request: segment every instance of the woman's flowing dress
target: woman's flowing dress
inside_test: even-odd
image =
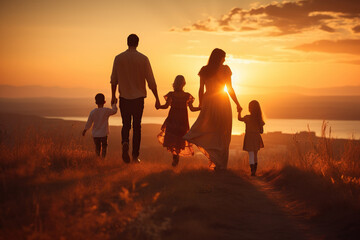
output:
[[[189,131],[184,137],[184,139],[194,144],[208,157],[211,162],[215,164],[217,168],[222,169],[227,167],[232,128],[232,114],[230,102],[228,94],[224,89],[226,84],[231,84],[231,71],[229,67],[225,65],[221,65],[216,74],[215,74],[208,78],[204,77],[204,83],[206,88],[206,92],[203,96],[201,110],[197,119]],[[202,77],[204,66],[198,74]]]

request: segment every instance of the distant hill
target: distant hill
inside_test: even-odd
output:
[[[356,86],[349,86],[331,87],[315,88],[311,88],[295,86],[290,86],[272,87],[266,86],[262,87],[248,86],[243,86],[244,91],[248,93],[257,94],[298,94],[310,96],[360,96],[360,85]]]
[[[93,98],[96,93],[103,92],[106,96],[110,96],[110,84],[102,89],[80,88],[47,87],[41,86],[22,86],[0,85],[0,98],[42,98],[46,97],[59,98],[85,98],[89,97]],[[322,88],[309,88],[294,86],[272,87],[244,86],[246,85],[240,87],[246,94],[258,95],[269,94],[298,94],[311,96],[360,96],[360,86],[349,86]]]
[[[299,95],[289,96],[280,96],[264,98],[261,103],[265,113],[268,118],[310,119],[335,120],[360,120],[360,96],[303,96]]]
[[[360,120],[360,96],[314,96],[292,95],[262,95],[258,96],[250,95],[240,95],[239,101],[244,109],[244,114],[247,114],[247,107],[250,100],[257,99],[260,103],[265,116],[269,118],[298,119],[313,119],[336,120]],[[15,113],[43,116],[87,116],[92,109],[96,107],[93,98],[86,98],[23,98],[19,99],[13,98],[0,98],[0,112]],[[144,116],[152,116],[165,117],[169,110],[155,110],[154,105],[154,98],[148,98],[145,102]],[[189,112],[189,116],[197,116],[198,112],[193,113]],[[233,105],[233,114],[236,115],[236,109]],[[195,101],[195,105],[199,104]],[[106,106],[110,105],[108,102]]]
[[[358,86],[347,86],[331,88],[308,88],[292,86],[276,87],[255,87],[250,86],[244,87],[242,92],[247,94],[237,93],[238,98],[241,105],[244,109],[244,114],[247,114],[247,105],[251,100],[256,99],[259,101],[266,117],[271,118],[310,119],[345,120],[360,120],[360,85]],[[0,112],[6,112],[27,114],[43,116],[87,116],[91,109],[95,108],[94,99],[95,94],[102,91],[107,97],[106,107],[110,105],[110,88],[96,90],[88,88],[73,88],[30,86],[20,86],[0,85]],[[157,116],[166,117],[168,110],[160,110],[156,111],[154,107],[154,96],[149,96],[145,102],[144,116]],[[197,116],[198,112],[195,113],[189,112],[189,116]],[[198,105],[198,99],[195,99],[195,105]],[[232,114],[236,114],[234,106]]]
[[[0,85],[0,97],[3,98],[36,98],[34,97],[41,98],[45,97],[60,98],[78,98],[93,97],[96,93],[101,92],[106,92],[104,93],[110,92],[110,84],[108,89],[102,89],[98,90],[87,88],[71,88],[55,87],[33,86],[18,86],[4,85]]]

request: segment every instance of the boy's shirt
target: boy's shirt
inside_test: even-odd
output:
[[[117,108],[116,104],[112,104],[112,109],[103,107],[104,108],[96,108],[91,111],[89,115],[88,120],[85,126],[86,131],[87,130],[93,125],[92,132],[92,136],[95,137],[105,137],[107,136],[109,132],[109,128],[108,121],[109,116],[113,115],[117,113]]]

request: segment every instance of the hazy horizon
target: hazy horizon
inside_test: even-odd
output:
[[[75,87],[77,88],[69,87],[51,86],[29,85],[19,85],[21,86],[6,84],[0,84],[0,98],[29,98],[44,97],[67,98],[86,98],[88,97],[93,98],[96,93],[100,92],[104,93],[107,97],[111,97],[110,84],[106,87],[99,89],[95,88]],[[240,92],[235,93],[238,95],[255,95],[265,94],[269,95],[278,94],[288,95],[295,94],[307,96],[360,96],[360,85],[350,85],[334,87],[319,87],[315,88],[292,85],[286,85],[277,87],[265,86],[259,87],[257,86],[245,85],[241,87]],[[167,89],[159,89],[159,95],[165,95],[167,92],[172,91],[172,87]],[[192,92],[192,94],[197,98],[197,91]],[[244,94],[242,89],[246,89],[245,94]],[[188,90],[186,85],[184,91]],[[150,91],[148,88],[148,94]]]
[[[360,96],[312,96],[289,94],[268,95],[264,94],[258,98],[262,108],[264,116],[268,118],[289,119],[309,119],[332,120],[360,120]],[[4,98],[0,97],[0,108],[2,112],[36,115],[41,116],[78,117],[86,117],[92,109],[96,107],[94,97],[72,98],[41,97],[29,98]],[[161,117],[165,118],[168,114],[168,110],[155,110],[153,96],[149,96],[145,101],[144,116],[149,117]],[[239,95],[238,99],[243,109],[243,114],[248,114],[248,103],[256,97],[253,95]],[[196,117],[199,113],[189,111],[189,117]],[[106,97],[107,102],[104,107],[110,107],[110,99]],[[236,116],[236,107],[233,105],[233,115]]]

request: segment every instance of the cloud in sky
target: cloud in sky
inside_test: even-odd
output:
[[[241,9],[236,7],[231,9],[229,13],[225,14],[220,18],[209,17],[208,19],[198,21],[189,26],[178,28],[173,28],[172,31],[181,31],[185,32],[194,31],[217,32],[241,32],[269,28],[269,36],[278,36],[290,34],[301,33],[308,30],[319,29],[331,33],[337,32],[340,29],[348,28],[353,33],[360,33],[360,0],[299,0],[297,1],[280,3],[276,2],[268,5],[256,5],[252,8],[248,10]]]
[[[360,33],[360,25],[358,25],[354,27],[351,29],[356,33]]]
[[[335,41],[327,40],[322,40],[316,41],[312,43],[307,44],[303,44],[295,47],[293,49],[299,50],[307,52],[316,52],[337,53],[345,53],[349,54],[360,55],[360,39],[347,39],[345,40],[339,40]]]
[[[356,60],[344,61],[337,61],[340,63],[349,64],[360,65],[360,59]]]

